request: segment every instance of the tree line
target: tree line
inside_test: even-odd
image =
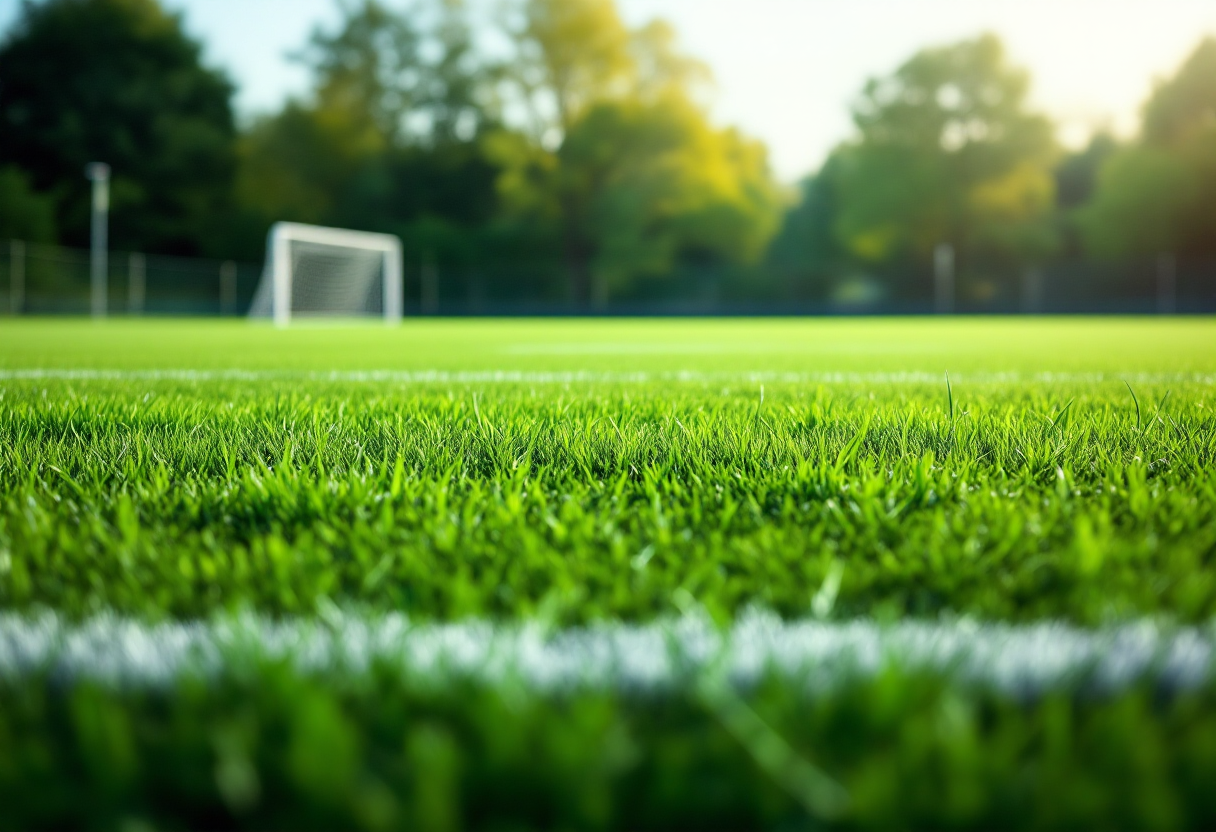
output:
[[[674,30],[661,20],[629,28],[612,0],[512,0],[492,22],[476,17],[460,0],[416,0],[403,10],[377,0],[343,3],[337,26],[317,29],[294,56],[310,70],[310,91],[243,125],[233,115],[234,82],[203,60],[202,47],[157,0],[26,0],[0,47],[0,237],[79,245],[87,243],[89,200],[84,163],[104,160],[113,167],[111,243],[120,250],[257,260],[270,222],[283,219],[399,234],[418,270],[481,272],[499,297],[553,298],[588,304],[645,296],[682,274],[728,274],[737,297],[824,297],[864,275],[885,274],[884,292],[913,296],[923,288],[910,278],[943,242],[951,245],[963,270],[1017,268],[1065,257],[1216,256],[1216,41],[1207,38],[1145,104],[1140,133],[1126,142],[1101,134],[1079,153],[1061,149],[1053,122],[1028,104],[1030,79],[992,34],[919,52],[889,75],[869,80],[852,105],[855,130],[793,194],[774,179],[762,143],[708,118],[709,68],[681,50]]]

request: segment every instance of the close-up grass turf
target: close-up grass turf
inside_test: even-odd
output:
[[[397,327],[304,325],[283,331],[241,322],[9,322],[0,331],[0,679],[0,815],[16,827],[177,828],[795,828],[828,821],[846,828],[1070,828],[1203,828],[1216,822],[1206,785],[1216,779],[1216,710],[1211,672],[1216,578],[1216,323],[1199,319],[423,321]],[[350,664],[357,640],[336,639],[318,659],[297,633],[313,624],[340,634],[353,621],[376,633],[395,621],[399,640]],[[459,659],[485,632],[514,647],[484,652],[494,672],[426,673],[404,654]],[[718,652],[690,648],[759,614],[780,634],[744,674],[756,642],[727,636]],[[577,655],[577,684],[553,684],[544,651]],[[643,634],[604,646],[610,628]],[[241,638],[197,635],[238,627]]]

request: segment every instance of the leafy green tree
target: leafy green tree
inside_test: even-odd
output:
[[[423,250],[447,260],[466,260],[480,249],[480,238],[496,207],[494,181],[497,171],[481,150],[481,138],[496,120],[489,99],[490,72],[474,60],[471,37],[460,4],[449,1],[414,8],[430,12],[435,25],[426,29],[414,21],[422,14],[407,15],[373,0],[348,8],[336,31],[317,30],[300,56],[313,72],[314,88],[309,100],[289,102],[282,111],[255,123],[241,144],[240,202],[260,218],[260,226],[282,219],[386,231],[403,235],[415,255]],[[424,55],[428,44],[436,46],[434,58]]]
[[[361,128],[376,131],[384,144],[392,144],[402,138],[408,114],[420,106],[426,94],[419,48],[423,36],[406,16],[397,13],[376,0],[366,0],[360,6],[346,7],[346,17],[337,32],[315,29],[306,49],[297,57],[314,73],[317,105],[367,121]]]
[[[680,261],[754,262],[760,256],[779,223],[780,195],[769,174],[764,147],[732,130],[717,130],[694,100],[698,85],[709,76],[703,65],[678,53],[671,28],[660,21],[630,32],[621,21],[614,3],[604,0],[529,0],[524,7],[527,24],[517,32],[522,93],[529,102],[554,102],[551,121],[542,124],[541,143],[521,137],[500,139],[492,146],[505,171],[498,182],[506,211],[514,216],[554,224],[559,230],[572,300],[580,304],[629,291],[638,280],[662,276]],[[556,150],[545,149],[556,138]]]
[[[340,206],[357,183],[380,179],[377,169],[386,150],[382,137],[361,114],[340,106],[326,107],[289,102],[280,113],[255,122],[241,142],[241,164],[237,187],[238,198],[242,206],[261,218],[263,227],[276,219],[321,224],[345,224]]]
[[[1183,146],[1197,139],[1210,139],[1216,123],[1216,38],[1208,37],[1201,41],[1173,78],[1159,85],[1145,105],[1143,113],[1143,137],[1146,143],[1161,146]]]
[[[1134,257],[1176,250],[1186,213],[1196,200],[1197,188],[1184,160],[1165,149],[1146,146],[1135,146],[1115,154],[1100,170],[1097,190],[1093,201],[1081,209],[1079,217],[1087,249],[1099,257],[1115,258]]]
[[[202,65],[200,45],[184,33],[179,17],[163,10],[155,0],[25,0],[15,24],[0,47],[0,165],[16,166],[26,172],[33,189],[54,195],[56,222],[66,243],[81,245],[88,240],[89,186],[82,173],[87,162],[104,160],[113,168],[111,238],[116,246],[165,252],[206,253],[223,240],[235,164],[235,130],[231,105],[233,86],[222,73]]]
[[[423,64],[418,50],[423,37],[408,18],[373,0],[347,8],[343,22],[335,33],[317,29],[299,57],[313,72],[314,90],[309,101],[289,101],[280,113],[257,121],[242,142],[242,163],[238,186],[241,203],[265,218],[265,222],[282,219],[333,225],[361,225],[350,210],[360,205],[380,207],[392,184],[387,174],[388,156],[407,141],[407,118],[424,99]],[[372,227],[381,228],[393,218],[382,215]]]
[[[1117,140],[1107,132],[1099,132],[1093,136],[1085,148],[1069,154],[1062,159],[1055,171],[1057,205],[1063,209],[1068,210],[1079,208],[1091,200],[1097,188],[1100,171],[1105,162],[1120,149]]]
[[[853,110],[858,137],[835,151],[832,164],[838,172],[838,211],[834,231],[850,252],[862,262],[881,263],[899,259],[926,260],[937,243],[952,242],[962,259],[991,256],[1015,260],[1043,255],[1054,243],[1050,219],[1054,196],[1053,166],[1057,152],[1050,121],[1027,109],[1028,73],[1009,64],[1003,46],[995,36],[985,35],[975,39],[918,53],[888,77],[869,80]]]
[[[1061,159],[1055,171],[1056,197],[1056,220],[1060,235],[1060,245],[1058,254],[1070,257],[1084,256],[1086,250],[1085,235],[1082,219],[1098,188],[1099,178],[1106,162],[1121,149],[1116,139],[1107,132],[1099,132],[1093,136],[1086,147],[1067,154]]]
[[[803,180],[798,189],[798,199],[784,215],[779,233],[773,240],[766,256],[766,265],[780,274],[796,294],[817,297],[824,295],[830,284],[851,262],[850,254],[834,231],[839,209],[839,155],[829,156],[819,171]]]
[[[630,51],[630,33],[620,17],[614,0],[525,0],[511,31],[517,50],[508,73],[528,109],[534,134],[552,144],[594,103],[626,93],[632,86],[635,67]]]
[[[37,193],[31,188],[25,175],[19,168],[3,166],[0,170],[0,240],[13,239],[43,243],[55,242],[54,204],[49,195]]]
[[[476,49],[463,0],[441,0],[437,24],[431,34],[440,55],[429,68],[425,98],[430,142],[434,144],[448,144],[471,141],[501,122],[500,104],[495,88],[506,70],[500,62],[489,60]]]
[[[768,174],[765,148],[732,130],[714,130],[700,110],[678,95],[666,95],[652,100],[638,99],[606,102],[592,108],[572,126],[558,154],[560,194],[581,260],[574,267],[590,269],[590,285],[597,301],[623,289],[639,278],[662,276],[679,260],[755,262],[777,228],[779,197]]]
[[[1158,86],[1144,106],[1142,131],[1138,142],[1112,155],[1102,166],[1094,199],[1079,212],[1079,220],[1089,252],[1102,257],[1136,257],[1171,252],[1186,256],[1216,257],[1216,38],[1203,40],[1174,76]]]

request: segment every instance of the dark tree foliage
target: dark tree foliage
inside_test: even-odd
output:
[[[1077,208],[1088,202],[1092,197],[1097,185],[1099,172],[1104,162],[1118,150],[1118,142],[1108,133],[1097,133],[1086,147],[1063,158],[1055,171],[1057,205],[1065,209]]]
[[[880,263],[903,257],[925,260],[940,242],[950,242],[962,257],[1000,257],[1016,261],[1040,255],[1052,249],[1044,225],[1052,200],[1055,145],[1051,121],[1028,107],[1029,74],[1011,62],[1001,41],[988,33],[974,39],[920,51],[889,76],[868,81],[853,111],[859,137],[842,150],[841,209],[836,231],[853,252],[867,262]]]
[[[926,279],[938,245],[951,244],[958,260],[960,296],[985,300],[1012,293],[1012,267],[1049,257],[1057,247],[1053,219],[1055,148],[1052,122],[1028,106],[1030,76],[1010,59],[997,36],[987,35],[917,52],[890,75],[869,80],[853,106],[856,134],[833,150],[818,173],[804,181],[801,199],[789,212],[767,258],[769,267],[780,270],[803,297],[850,304],[871,302],[883,296],[901,303],[923,302],[932,286]]]
[[[1153,256],[1168,252],[1192,260],[1209,260],[1216,256],[1216,39],[1210,38],[1201,41],[1174,76],[1160,83],[1145,104],[1140,140],[1111,155],[1100,170],[1094,196],[1077,215],[1090,253],[1100,257],[1119,258]]]
[[[346,6],[343,21],[333,30],[317,29],[299,58],[313,74],[313,91],[306,100],[289,102],[281,111],[256,123],[244,139],[237,195],[260,229],[279,219],[382,231],[402,236],[411,269],[425,260],[442,266],[460,266],[483,257],[497,207],[496,182],[500,170],[482,151],[482,139],[498,122],[483,93],[493,69],[474,59],[470,31],[458,4],[419,6],[435,13],[421,20],[394,11],[374,0]]]
[[[82,246],[88,239],[89,187],[82,170],[90,161],[105,161],[113,168],[111,238],[115,247],[184,254],[208,253],[223,242],[235,163],[235,128],[231,105],[233,86],[224,74],[203,65],[200,45],[184,32],[180,18],[164,11],[155,0],[25,0],[16,23],[0,47],[0,164],[21,167],[36,190],[53,193],[62,242]]]
[[[1061,244],[1060,253],[1069,256],[1080,256],[1084,250],[1082,231],[1077,222],[1078,213],[1090,202],[1098,186],[1100,171],[1107,160],[1120,149],[1117,140],[1108,133],[1103,132],[1095,135],[1086,147],[1065,156],[1057,166],[1055,172],[1057,219],[1061,232]]]
[[[1182,209],[1174,248],[1179,254],[1207,258],[1216,257],[1216,38],[1208,37],[1203,40],[1187,59],[1174,78],[1158,88],[1145,106],[1143,130],[1145,141],[1171,147],[1178,156],[1185,159],[1192,186],[1192,197]]]
[[[27,178],[20,169],[13,167],[0,167],[0,240],[12,239],[43,243],[52,242],[55,237],[55,230],[53,204],[49,196],[35,192],[30,188]]]
[[[1216,123],[1216,38],[1208,37],[1201,42],[1184,63],[1176,75],[1158,86],[1144,108],[1143,136],[1148,143],[1160,145],[1179,145],[1211,129]]]
[[[784,216],[781,229],[769,248],[766,260],[768,266],[780,272],[785,279],[794,286],[796,295],[818,299],[828,290],[831,281],[849,260],[849,255],[834,233],[833,225],[837,214],[839,201],[837,175],[839,165],[836,157],[829,157],[819,172],[804,179],[799,188],[799,200]]]

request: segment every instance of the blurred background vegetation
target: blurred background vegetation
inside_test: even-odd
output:
[[[25,3],[0,45],[0,239],[87,246],[89,193],[82,166],[97,159],[113,166],[111,244],[117,250],[254,262],[261,259],[269,224],[289,220],[396,233],[405,241],[410,298],[433,311],[457,296],[468,306],[540,302],[595,310],[611,303],[673,300],[722,304],[825,304],[838,309],[931,304],[933,251],[941,243],[954,246],[960,307],[1001,308],[1032,300],[1045,278],[1093,301],[1127,273],[1150,287],[1163,254],[1179,269],[1216,261],[1216,40],[1205,39],[1145,103],[1140,134],[1124,142],[1102,133],[1077,153],[1060,148],[1053,122],[1027,104],[1031,80],[990,33],[913,54],[889,76],[869,80],[853,101],[854,134],[796,188],[783,187],[770,172],[763,143],[708,118],[709,68],[681,51],[676,32],[662,20],[630,29],[611,0],[512,0],[496,22],[503,47],[488,54],[460,0],[417,0],[405,11],[374,0],[345,3],[339,26],[317,29],[295,55],[312,73],[309,93],[243,125],[233,116],[234,81],[203,61],[202,48],[156,0],[43,0]]]

